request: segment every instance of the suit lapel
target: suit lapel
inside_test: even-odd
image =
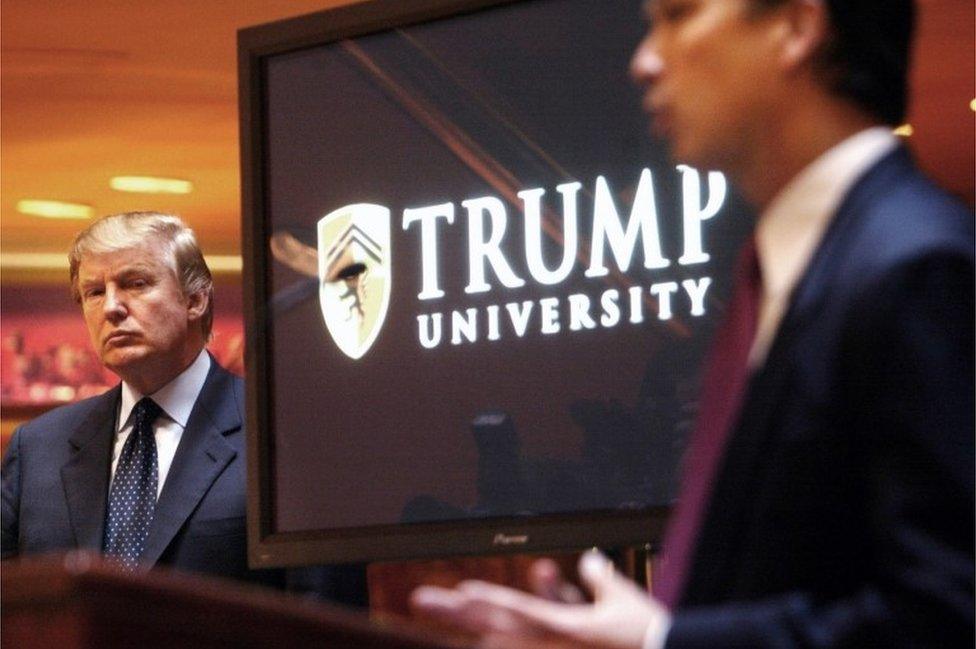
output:
[[[763,438],[776,431],[778,394],[789,385],[794,367],[792,355],[805,326],[817,320],[823,309],[824,301],[831,298],[831,286],[850,272],[843,264],[854,256],[851,248],[859,238],[856,230],[861,227],[865,210],[870,208],[878,193],[899,182],[898,177],[911,169],[910,155],[900,146],[873,165],[845,196],[793,293],[766,360],[751,381],[735,436],[736,446],[746,447],[752,451],[729,457],[726,463],[741,471],[744,466],[758,466],[762,459]]]
[[[81,421],[68,441],[74,448],[74,454],[61,469],[61,476],[76,546],[80,548],[101,549],[104,525],[114,429],[116,424],[116,413],[121,391],[117,386],[96,399],[95,406],[87,417]]]
[[[743,542],[755,499],[743,497],[742,493],[756,493],[756,486],[762,479],[770,444],[775,443],[781,413],[777,410],[785,390],[790,386],[795,368],[792,355],[803,327],[817,318],[833,280],[847,271],[839,265],[850,255],[848,248],[856,238],[851,231],[859,226],[862,211],[873,202],[875,193],[889,187],[894,177],[911,168],[910,156],[899,147],[876,164],[854,185],[840,205],[814,255],[795,289],[765,361],[750,381],[739,419],[719,468],[704,524],[696,543],[691,574],[681,601],[684,606],[711,602],[718,592],[724,597],[736,597],[727,589],[734,583],[739,553],[737,543]]]
[[[155,564],[219,475],[237,454],[234,449],[223,437],[242,428],[241,416],[231,382],[232,376],[211,359],[212,365],[206,381],[188,420],[164,486],[157,503],[142,559],[147,566]]]

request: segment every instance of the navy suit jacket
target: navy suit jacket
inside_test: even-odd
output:
[[[752,376],[740,417],[728,444],[694,554],[687,585],[677,609],[666,647],[972,647],[974,619],[974,317],[973,214],[922,178],[905,150],[898,149],[871,168],[845,197],[794,294],[763,367]]]
[[[155,510],[143,557],[147,565],[167,565],[195,572],[276,584],[282,580],[276,571],[248,571],[246,557],[245,436],[242,424],[244,415],[243,381],[213,362],[185,428]],[[113,440],[121,388],[117,387],[101,395],[51,411],[19,427],[14,434],[2,464],[2,557],[77,549],[102,549]]]

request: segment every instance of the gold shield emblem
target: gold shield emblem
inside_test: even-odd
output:
[[[383,206],[371,204],[355,204],[340,208],[322,217],[318,223],[318,272],[320,283],[320,304],[327,329],[340,350],[352,359],[359,359],[367,352],[377,338],[384,322],[389,303],[391,287],[391,235],[390,210]]]

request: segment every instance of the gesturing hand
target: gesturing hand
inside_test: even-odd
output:
[[[581,581],[593,596],[593,603],[584,602],[582,594],[562,578],[554,562],[543,559],[533,565],[530,579],[537,596],[517,590],[480,581],[465,581],[452,590],[427,586],[417,588],[410,598],[414,610],[482,636],[486,646],[513,646],[519,640],[538,640],[582,646],[622,649],[641,649],[647,637],[649,646],[660,645],[671,619],[667,611],[638,587],[615,571],[610,561],[596,551],[581,556],[578,569]]]

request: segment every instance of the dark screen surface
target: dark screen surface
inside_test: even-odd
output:
[[[267,410],[266,446],[268,531],[284,539],[378,534],[446,522],[487,527],[499,521],[572,520],[572,516],[640,512],[671,503],[680,455],[695,414],[699,367],[727,298],[730,269],[751,217],[722,176],[675,165],[662,142],[650,137],[639,89],[627,78],[628,61],[644,30],[639,0],[536,0],[509,4],[264,57],[263,202],[259,216],[267,272],[261,308],[264,352],[256,360]],[[559,542],[564,547],[582,547],[599,542],[597,531]],[[341,558],[373,559],[346,547]]]

